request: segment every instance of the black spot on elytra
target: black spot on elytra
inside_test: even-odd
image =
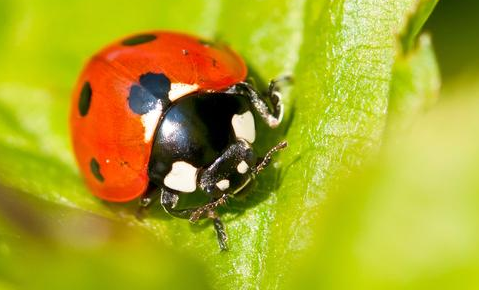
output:
[[[100,166],[98,162],[95,158],[92,158],[90,162],[90,169],[95,178],[99,181],[102,182],[104,181],[104,177],[102,175],[100,171]]]
[[[137,35],[124,40],[123,40],[122,44],[126,46],[133,46],[149,42],[153,41],[157,39],[157,36],[152,34],[140,34],[142,35]]]
[[[189,54],[189,51],[185,49],[183,49],[182,52],[183,55],[186,56]]]
[[[92,92],[91,86],[89,82],[85,82],[80,93],[79,104],[78,102],[79,111],[81,116],[86,116],[88,113],[90,107]]]
[[[161,106],[165,107],[169,103],[168,94],[171,88],[171,81],[163,74],[148,73],[140,77],[140,84],[131,87],[128,99],[129,106],[134,113],[142,115],[145,114],[154,109],[160,100]]]

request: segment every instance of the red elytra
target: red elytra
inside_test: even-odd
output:
[[[149,181],[147,171],[153,140],[145,137],[145,127],[140,115],[133,112],[128,105],[128,97],[131,87],[139,82],[140,76],[150,73],[163,73],[174,84],[196,85],[187,91],[177,85],[177,98],[196,91],[221,91],[245,79],[247,71],[244,61],[234,52],[226,46],[209,44],[194,36],[171,32],[157,31],[127,38],[112,44],[92,57],[80,77],[73,94],[70,119],[73,146],[78,163],[89,187],[96,196],[109,201],[121,202],[129,201],[138,197],[146,191]],[[87,106],[80,104],[82,94],[87,96]],[[80,110],[81,105],[87,112]]]

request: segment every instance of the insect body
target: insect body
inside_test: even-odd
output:
[[[260,94],[253,86],[245,81],[247,70],[243,60],[226,46],[213,44],[185,34],[160,31],[133,36],[113,44],[95,55],[90,61],[81,75],[73,95],[70,120],[74,148],[78,163],[88,185],[96,196],[108,201],[125,202],[139,197],[141,206],[146,208],[158,197],[165,210],[174,216],[195,221],[201,218],[212,218],[217,231],[221,249],[226,249],[226,236],[223,225],[215,211],[216,207],[224,204],[227,198],[242,190],[270,161],[272,153],[287,146],[285,142],[280,143],[261,158],[256,155],[252,145],[262,135],[256,130],[255,113],[273,129],[281,123],[283,109],[277,84],[274,80],[265,96]],[[180,209],[177,205],[180,197],[191,193],[201,193],[209,197],[210,201],[197,207]]]

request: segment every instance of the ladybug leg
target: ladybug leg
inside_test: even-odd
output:
[[[143,219],[145,215],[145,213],[151,205],[159,199],[160,195],[160,193],[155,189],[151,188],[148,190],[140,197],[139,202],[139,206],[136,212],[136,215],[139,220]]]
[[[225,227],[218,215],[215,211],[211,211],[208,213],[208,217],[212,219],[215,230],[217,234],[217,237],[221,252],[222,251],[226,251],[228,250],[227,243],[228,237],[225,230]]]
[[[214,212],[215,208],[226,203],[227,196],[225,195],[203,206],[195,208],[177,209],[176,208],[177,203],[179,199],[179,195],[170,191],[166,189],[162,189],[161,192],[161,199],[160,197],[162,207],[171,215],[178,218],[187,219],[192,222],[196,222],[200,219],[207,218],[213,218],[210,214]]]
[[[227,236],[224,224],[223,224],[215,210],[216,207],[225,203],[226,201],[226,197],[218,199],[201,207],[197,208],[179,209],[175,209],[179,198],[178,194],[169,191],[165,189],[161,189],[161,196],[160,200],[163,207],[168,213],[175,217],[184,219],[188,219],[192,222],[195,222],[200,219],[205,218],[209,218],[213,220],[213,224],[217,234],[218,241],[221,251],[227,251]]]
[[[228,238],[225,229],[225,227],[215,210],[217,207],[222,205],[226,203],[228,195],[224,194],[223,196],[195,210],[191,215],[189,219],[191,222],[195,222],[199,219],[205,217],[212,219],[215,230],[217,234],[217,238],[219,245],[221,251],[228,251],[227,242]]]
[[[278,117],[280,123],[283,117],[284,110],[284,106],[282,102],[282,97],[281,88],[283,84],[288,84],[292,83],[292,77],[288,75],[271,80],[269,84],[267,93],[266,93],[265,97],[269,100],[273,107],[273,115]]]
[[[160,196],[160,195],[156,189],[151,189],[147,191],[140,197],[139,201],[139,205],[141,209],[142,208],[146,209],[150,207]]]
[[[286,76],[281,78],[272,80],[269,85],[268,91],[264,94],[260,93],[254,86],[246,82],[241,82],[229,88],[225,93],[232,93],[245,95],[249,97],[251,103],[256,110],[268,126],[272,128],[278,127],[282,120],[284,112],[284,106],[281,100],[282,96],[280,89],[282,83],[287,83],[292,81],[291,77]]]
[[[161,204],[165,211],[171,215],[175,217],[185,219],[189,219],[192,214],[196,209],[197,208],[177,209],[175,208],[177,205],[179,199],[179,195],[164,188],[161,189],[160,200]]]

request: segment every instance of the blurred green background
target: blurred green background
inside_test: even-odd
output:
[[[131,3],[116,1],[0,0],[0,182],[0,289],[358,289],[479,289],[479,57],[479,1],[440,0],[422,30],[431,36],[442,80],[439,100],[423,108],[417,96],[428,95],[427,81],[417,84],[411,81],[413,99],[404,110],[389,106],[390,115],[381,140],[370,139],[382,145],[356,165],[356,150],[363,150],[362,144],[344,149],[334,166],[317,168],[295,153],[303,151],[294,147],[284,156],[280,165],[286,168],[280,175],[271,170],[259,179],[257,198],[231,204],[227,218],[233,248],[230,253],[219,253],[209,224],[193,226],[170,219],[158,211],[143,224],[130,217],[133,205],[108,205],[90,197],[80,181],[70,150],[66,121],[70,91],[84,61],[104,44],[126,34],[149,29],[177,29],[213,38],[225,39],[241,52],[258,75],[264,79],[308,67],[311,74],[335,53],[321,55],[322,37],[336,28],[333,18],[317,20],[316,12],[340,7],[344,22],[367,10],[355,1],[157,1],[139,0]],[[300,77],[287,101],[293,126],[284,135],[290,140],[301,140],[301,123],[314,115],[318,124],[331,124],[331,135],[348,130],[313,109],[296,112],[309,103],[299,99],[314,94],[314,86],[328,89],[329,82],[305,82]],[[394,66],[390,95],[406,95],[409,91],[402,77],[406,72],[429,79],[421,70],[434,71],[434,57],[426,53],[427,61],[407,55]],[[318,140],[319,155],[330,146],[328,137],[315,136]],[[331,75],[332,83],[341,85],[342,75]],[[304,173],[288,177],[289,171],[304,169]],[[313,184],[312,188],[298,187],[291,179],[298,179],[302,186]],[[362,34],[358,32],[344,36],[349,40]],[[269,207],[283,214],[268,215]],[[357,57],[357,63],[367,63],[369,59]],[[331,63],[338,65],[331,70],[341,70],[341,62]],[[366,87],[380,91],[374,83]],[[302,195],[306,196],[302,202],[295,202]],[[267,196],[260,192],[277,192]]]

